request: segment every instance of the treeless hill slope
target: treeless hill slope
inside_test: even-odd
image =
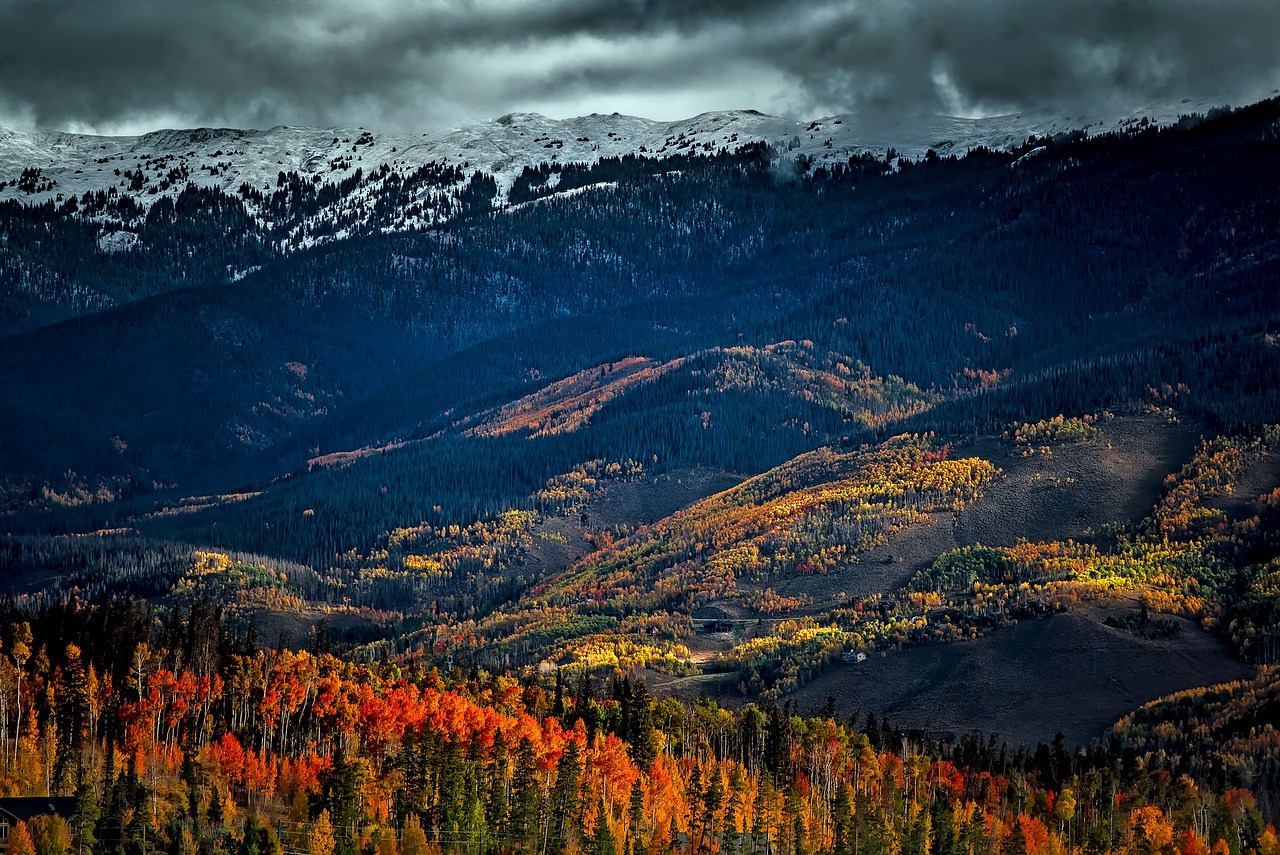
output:
[[[1229,494],[1208,498],[1205,503],[1208,507],[1222,510],[1230,520],[1236,520],[1247,516],[1255,501],[1261,496],[1280,486],[1280,453],[1273,451],[1268,453],[1246,470],[1232,487]]]
[[[1160,497],[1164,477],[1190,459],[1201,432],[1155,415],[1141,416],[1122,416],[1101,423],[1096,438],[1081,442],[1052,444],[1049,455],[1038,453],[1024,457],[1007,454],[1007,446],[992,440],[981,441],[965,453],[976,453],[997,461],[1007,475],[987,491],[982,500],[968,506],[955,519],[956,544],[1012,545],[1020,538],[1043,541],[1085,537],[1107,523],[1140,521]]]
[[[792,695],[805,713],[822,706],[831,695],[842,717],[857,711],[887,714],[895,726],[961,734],[972,731],[996,732],[1011,744],[1048,742],[1060,729],[1071,745],[1087,742],[1137,706],[1181,689],[1249,677],[1253,669],[1234,659],[1228,647],[1187,620],[1175,619],[1183,630],[1171,639],[1151,641],[1102,624],[1106,613],[1123,611],[1114,604],[1105,608],[1028,621],[976,641],[919,647],[873,655],[865,663],[837,665]]]

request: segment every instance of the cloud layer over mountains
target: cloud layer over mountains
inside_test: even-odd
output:
[[[168,126],[368,125],[394,129],[433,127],[522,109],[564,116],[617,110],[670,120],[710,109],[750,108],[802,116],[847,112],[988,114],[1031,108],[1089,109],[1198,96],[1259,97],[1279,85],[1280,54],[1273,48],[1280,33],[1280,4],[1271,0],[0,0],[0,123],[119,133]]]

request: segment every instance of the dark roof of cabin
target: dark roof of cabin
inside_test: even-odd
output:
[[[41,815],[51,814],[68,818],[75,814],[75,799],[68,797],[27,797],[25,798],[0,798],[0,811],[16,819],[24,822]]]

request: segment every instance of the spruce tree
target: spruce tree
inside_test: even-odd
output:
[[[537,777],[536,758],[531,740],[524,736],[519,743],[512,783],[510,819],[510,843],[517,845],[532,845],[536,840],[541,822],[541,800]]]
[[[833,835],[832,855],[852,855],[853,824],[854,820],[852,802],[848,785],[842,782],[837,787],[832,809]]]
[[[609,826],[606,807],[602,800],[600,807],[590,847],[592,855],[618,855],[615,839]]]
[[[506,772],[508,763],[508,756],[505,738],[500,728],[495,733],[491,754],[492,760],[486,807],[486,815],[488,819],[492,836],[499,841],[509,838],[510,815],[507,788],[508,784]]]
[[[629,802],[627,840],[628,855],[645,855],[645,849],[642,842],[644,819],[644,795],[638,778],[632,785]]]
[[[76,843],[76,855],[84,855],[94,849],[96,844],[95,830],[100,815],[93,787],[83,774],[83,764],[81,764],[78,773],[79,781],[75,793],[75,814],[72,824],[72,830]]]
[[[237,855],[268,855],[261,850],[261,828],[256,814],[250,813],[243,826],[239,845],[237,849]]]
[[[210,799],[207,814],[209,828],[215,831],[224,828],[225,824],[222,796],[217,785],[215,784],[211,787],[210,794]]]
[[[275,829],[269,820],[262,821],[258,830],[258,855],[283,855],[283,847]]]
[[[557,765],[556,782],[551,794],[550,817],[551,824],[549,833],[548,851],[557,855],[567,847],[575,826],[580,825],[579,788],[581,766],[577,741],[568,741]]]

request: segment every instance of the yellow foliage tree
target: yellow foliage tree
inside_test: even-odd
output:
[[[334,830],[331,823],[329,811],[325,809],[320,813],[312,827],[308,839],[308,855],[333,855],[335,844]]]
[[[33,818],[30,824],[30,831],[36,855],[65,855],[71,850],[71,836],[66,822],[62,817],[50,815],[44,815]]]
[[[397,855],[398,851],[397,843],[393,830],[386,828],[379,828],[374,835],[374,842],[377,855]]]
[[[405,822],[400,843],[400,855],[428,855],[428,845],[426,836],[417,817],[412,815]]]
[[[1259,837],[1257,849],[1259,855],[1280,855],[1280,841],[1278,841],[1276,830],[1272,825],[1267,825]]]

